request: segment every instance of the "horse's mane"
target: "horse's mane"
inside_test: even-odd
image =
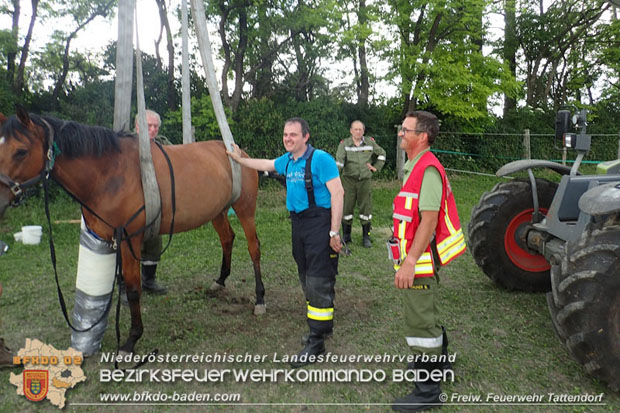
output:
[[[106,127],[85,125],[74,121],[67,121],[48,116],[41,116],[30,114],[31,120],[49,133],[47,123],[52,127],[54,134],[54,139],[63,155],[73,158],[83,156],[94,156],[98,157],[109,151],[120,152],[119,139],[127,137],[135,138],[135,136],[126,132],[116,132]]]

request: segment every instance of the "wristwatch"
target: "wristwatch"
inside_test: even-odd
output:
[[[329,231],[329,235],[331,239],[332,238],[338,236],[339,236],[339,232],[337,231]]]

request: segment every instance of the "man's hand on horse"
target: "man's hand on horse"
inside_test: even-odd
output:
[[[241,151],[238,145],[237,144],[233,144],[233,150],[232,152],[227,150],[227,154],[234,160],[238,162],[241,158]]]

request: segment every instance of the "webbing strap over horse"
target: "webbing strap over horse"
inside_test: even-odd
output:
[[[158,236],[160,230],[161,214],[162,209],[160,191],[156,175],[152,156],[145,111],[146,112],[143,79],[142,62],[138,31],[138,22],[135,18],[136,38],[136,82],[138,113],[139,135],[139,153],[141,176],[145,206],[146,223],[153,222],[145,229],[143,243],[152,239]]]
[[[214,107],[214,110],[226,149],[232,152],[234,141],[227,121],[215,76],[215,70],[213,62],[205,15],[204,4],[202,0],[191,0],[192,11],[200,50],[210,96]],[[241,193],[241,165],[228,156],[231,165],[232,173],[232,187],[231,198],[227,206],[227,208],[239,198]]]

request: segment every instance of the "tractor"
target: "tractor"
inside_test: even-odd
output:
[[[484,193],[472,213],[468,228],[470,250],[476,263],[486,275],[498,284],[510,290],[534,291],[548,291],[547,300],[555,332],[568,352],[591,375],[607,383],[612,390],[620,391],[620,159],[598,164],[596,175],[582,175],[578,170],[591,145],[591,136],[586,134],[586,110],[559,110],[556,117],[555,142],[566,148],[576,150],[577,155],[572,167],[545,160],[520,160],[508,163],[499,169],[495,175],[502,177],[526,171],[528,177],[499,183],[489,192]],[[545,168],[562,175],[558,183],[535,177],[532,170]]]

